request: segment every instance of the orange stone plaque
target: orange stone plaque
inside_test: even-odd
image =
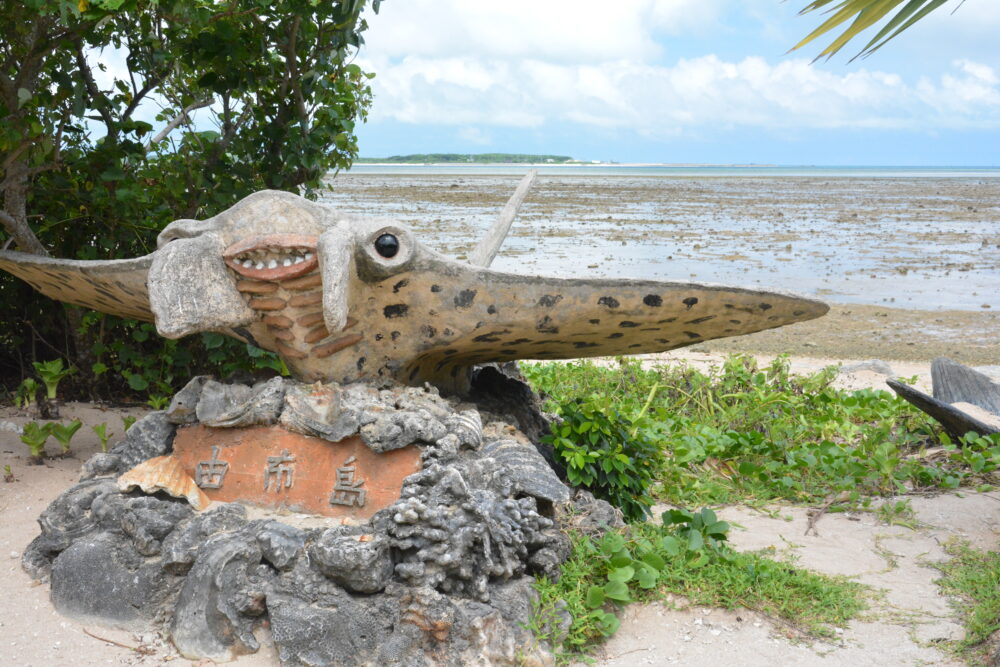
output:
[[[358,436],[353,436],[336,443],[291,432],[279,426],[259,426],[244,428],[218,428],[197,425],[178,428],[174,443],[174,455],[206,495],[213,501],[242,501],[265,507],[280,507],[295,511],[338,517],[367,518],[398,500],[404,478],[421,469],[419,448],[412,446],[380,454],[371,451]]]

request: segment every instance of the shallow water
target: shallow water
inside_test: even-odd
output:
[[[819,296],[829,301],[928,309],[963,309],[1000,308],[1000,179],[957,177],[858,178],[751,176],[556,175],[539,175],[493,268],[506,271],[564,276],[625,277],[721,283],[783,289]],[[330,180],[334,189],[322,198],[347,212],[396,218],[414,227],[424,243],[449,256],[463,258],[493,222],[523,173],[506,174],[344,173]]]

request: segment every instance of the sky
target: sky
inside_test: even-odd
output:
[[[833,59],[810,63],[830,38],[793,53],[786,52],[821,22],[821,14],[797,15],[806,0],[396,0],[384,0],[378,15],[368,11],[366,43],[355,61],[376,75],[372,82],[375,99],[366,124],[357,129],[362,157],[434,152],[474,153],[501,152],[568,155],[578,159],[622,162],[815,165],[921,165],[1000,166],[1000,2],[993,0],[952,1],[868,58],[848,62],[867,39],[850,44]]]

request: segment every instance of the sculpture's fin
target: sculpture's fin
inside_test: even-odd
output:
[[[153,322],[146,282],[153,255],[148,255],[134,259],[93,261],[59,259],[12,251],[0,251],[0,269],[7,271],[25,281],[38,291],[53,299],[94,309],[108,314]]]
[[[423,316],[436,333],[425,350],[404,372],[440,384],[461,375],[461,368],[484,362],[519,359],[554,359],[661,352],[717,338],[741,335],[820,317],[830,309],[822,301],[787,293],[705,284],[603,279],[588,280],[546,278],[482,271],[472,276],[472,270],[427,276],[423,282],[435,281],[441,306]],[[452,334],[441,341],[443,330]]]

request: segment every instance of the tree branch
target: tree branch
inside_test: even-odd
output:
[[[21,251],[46,256],[50,255],[27,225],[18,221],[4,210],[0,209],[0,221],[5,229],[11,236]]]
[[[188,116],[190,111],[209,106],[215,101],[211,97],[206,100],[199,101],[191,104],[186,107],[176,116],[156,135],[148,142],[144,148],[145,152],[149,152],[153,146],[164,139],[175,129],[183,123],[191,121]]]
[[[57,157],[56,161],[43,165],[34,167],[25,171],[19,173],[14,176],[8,176],[2,181],[0,181],[0,191],[5,190],[16,181],[21,179],[28,180],[41,173],[57,168],[60,164]]]
[[[113,143],[117,143],[117,134],[114,119],[103,98],[103,96],[93,79],[92,72],[84,54],[82,42],[77,41],[75,45],[77,65],[86,87],[107,129],[107,137]]]

